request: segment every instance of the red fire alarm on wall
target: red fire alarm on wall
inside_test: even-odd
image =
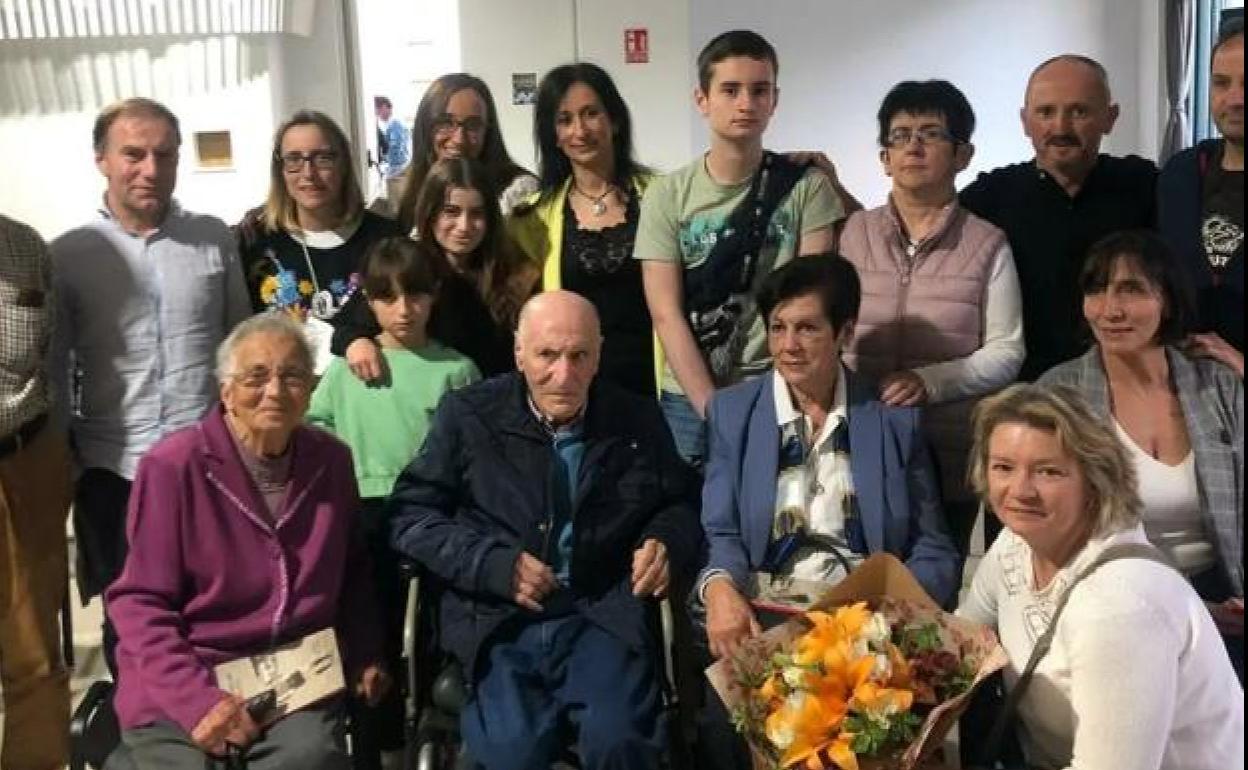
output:
[[[630,28],[625,30],[624,36],[625,58],[626,63],[648,63],[649,59],[648,32],[647,28]]]

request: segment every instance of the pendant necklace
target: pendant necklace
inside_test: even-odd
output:
[[[594,216],[603,216],[607,210],[607,205],[604,199],[613,191],[613,185],[608,184],[605,190],[598,196],[592,196],[583,191],[574,180],[573,185],[574,190],[584,198],[591,203],[591,210]]]

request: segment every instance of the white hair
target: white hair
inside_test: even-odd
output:
[[[252,316],[239,323],[219,345],[216,356],[216,374],[219,382],[223,382],[233,374],[234,360],[237,349],[246,340],[257,335],[264,334],[287,338],[295,342],[297,355],[309,372],[314,371],[314,352],[301,324],[281,311],[269,311]]]

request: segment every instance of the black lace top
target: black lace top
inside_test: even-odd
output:
[[[582,229],[569,199],[564,205],[561,281],[563,288],[580,293],[593,303],[600,316],[604,344],[599,372],[601,376],[623,387],[648,397],[655,396],[652,331],[652,323],[644,295],[639,262],[632,257],[639,216],[638,197],[634,194],[628,198],[624,222],[598,230]]]

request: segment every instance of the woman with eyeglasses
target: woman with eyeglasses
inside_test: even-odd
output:
[[[884,171],[893,181],[887,204],[849,217],[840,240],[840,250],[857,268],[863,287],[862,312],[846,349],[846,365],[878,382],[880,400],[889,406],[920,406],[940,473],[945,511],[958,549],[965,555],[978,506],[977,497],[964,481],[970,438],[966,428],[976,400],[1013,382],[1024,357],[1022,310],[1017,276],[1010,247],[1002,231],[959,206],[954,177],[968,165],[974,150],[971,139],[975,121],[973,109],[961,91],[945,80],[899,82],[886,96],[878,112],[880,158]]]
[[[316,351],[316,373],[321,373],[328,364],[331,338],[340,308],[359,291],[359,269],[367,249],[379,239],[398,234],[398,226],[390,220],[365,210],[351,149],[343,131],[330,117],[316,111],[300,111],[280,126],[274,137],[269,191],[259,229],[240,244],[254,310],[281,310],[303,322]]]
[[[484,80],[465,73],[450,73],[439,78],[429,85],[418,107],[412,130],[413,153],[404,181],[402,194],[398,202],[396,217],[406,233],[415,225],[414,212],[419,193],[431,166],[439,160],[461,158],[476,160],[483,166],[493,188],[498,191],[499,209],[506,215],[521,201],[537,189],[537,179],[512,160],[506,148],[498,123],[497,111],[490,91]]]
[[[643,292],[639,263],[631,258],[640,212],[640,200],[654,175],[634,159],[630,113],[609,74],[590,62],[557,66],[544,76],[538,88],[534,118],[541,188],[508,222],[514,238],[535,262],[543,265],[543,289],[565,288],[589,298],[599,313],[604,339],[599,374],[603,378],[644,396],[656,396],[654,330]]]
[[[388,690],[379,620],[359,509],[360,501],[349,448],[324,431],[302,426],[314,381],[312,351],[301,324],[282,314],[264,313],[242,321],[216,352],[220,402],[197,424],[164,437],[139,462],[128,514],[129,551],[123,572],[106,592],[108,611],[120,634],[115,711],[135,768],[213,768],[225,766],[225,756],[237,753],[240,765],[275,770],[350,770],[341,703],[353,696],[375,706]],[[343,687],[322,700],[289,710],[263,706],[264,690],[247,692],[246,677],[234,684],[215,667],[228,663],[270,673],[275,649],[302,640],[327,654]]]

